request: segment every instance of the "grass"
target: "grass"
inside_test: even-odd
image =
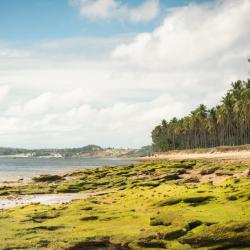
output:
[[[55,205],[28,205],[0,211],[0,249],[6,250],[15,249],[53,249],[57,250],[64,249],[70,250],[85,249],[132,249],[136,250],[143,249],[171,249],[175,250],[196,249],[250,249],[250,202],[249,195],[250,181],[246,178],[237,178],[231,177],[215,186],[208,183],[181,183],[181,175],[178,171],[183,168],[189,170],[210,167],[215,163],[195,161],[157,161],[140,163],[134,165],[105,168],[90,169],[67,174],[67,180],[54,182],[48,184],[38,183],[17,187],[5,187],[0,190],[14,194],[18,193],[53,192],[72,192],[100,190],[112,190],[112,192],[97,196],[73,201],[67,204]],[[231,172],[243,171],[249,166],[243,165],[232,167]],[[226,171],[228,166],[216,164],[217,171]],[[179,178],[175,179],[167,179],[163,176],[172,174],[178,174]],[[236,199],[230,199],[233,195]]]

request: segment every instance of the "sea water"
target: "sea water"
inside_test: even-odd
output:
[[[63,172],[68,170],[86,168],[90,167],[107,166],[114,166],[119,165],[130,164],[134,161],[125,159],[115,158],[20,158],[0,157],[0,181],[11,179],[30,177],[41,174],[50,174]]]

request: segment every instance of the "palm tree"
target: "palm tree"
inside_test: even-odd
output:
[[[237,81],[231,84],[231,88],[223,97],[220,105],[217,106],[208,110],[206,106],[202,104],[198,106],[195,110],[191,111],[190,115],[184,117],[179,120],[175,117],[168,122],[166,120],[162,120],[161,124],[155,127],[152,133],[153,149],[160,151],[164,151],[174,149],[179,149],[205,147],[212,147],[222,145],[237,145],[246,143],[250,143],[250,78],[246,81]]]

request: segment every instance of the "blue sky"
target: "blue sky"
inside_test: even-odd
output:
[[[182,6],[187,4],[196,2],[199,3],[209,1],[209,0],[160,0],[161,11],[160,15],[155,19],[150,22],[136,24],[122,21],[102,21],[97,22],[85,19],[80,16],[78,9],[67,0],[0,0],[0,39],[16,42],[17,41],[33,41],[41,39],[52,39],[69,37],[96,36],[111,36],[124,33],[132,33],[146,31],[151,31],[154,27],[158,25],[168,8]],[[124,0],[119,3],[125,4],[131,7],[140,5],[143,1],[141,0]]]
[[[75,147],[91,144],[115,147],[140,147],[151,143],[150,132],[163,119],[169,120],[174,116],[179,117],[186,115],[202,102],[209,107],[219,103],[221,97],[230,86],[231,82],[240,79],[246,79],[249,71],[247,60],[250,56],[250,0],[244,0],[85,0],[0,0],[0,146],[35,148],[61,147]]]

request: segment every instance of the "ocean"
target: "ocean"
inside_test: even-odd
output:
[[[134,161],[127,160],[118,158],[16,158],[0,157],[0,179],[1,181],[5,180],[30,177],[41,174],[52,174],[64,172],[68,170],[86,168],[90,167],[107,166],[114,166],[119,165],[130,164],[134,162]]]

